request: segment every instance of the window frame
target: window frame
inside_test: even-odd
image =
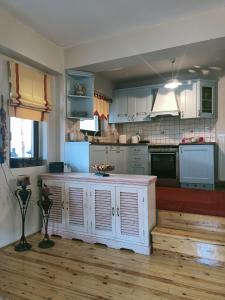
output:
[[[98,118],[98,131],[94,131],[90,130],[80,129],[80,131],[84,134],[86,134],[86,132],[88,136],[101,136],[101,131],[102,127],[101,120],[98,116],[93,116]]]
[[[33,145],[33,156],[31,157],[24,157],[26,158],[20,157],[11,157],[11,139],[12,141],[11,134],[11,127],[10,130],[9,156],[10,168],[20,168],[34,166],[39,166],[43,165],[43,161],[41,157],[40,156],[40,122],[32,120],[30,121],[33,121],[33,139],[32,143]],[[10,122],[11,118],[10,116],[9,125],[10,123],[9,127],[11,126],[11,122]]]

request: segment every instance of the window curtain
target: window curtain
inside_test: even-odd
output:
[[[94,115],[96,115],[100,118],[102,119],[106,119],[107,121],[109,114],[109,99],[107,99],[107,98],[96,91],[94,93],[94,106],[93,104],[94,111]]]
[[[38,121],[48,121],[48,116],[52,109],[51,80],[52,82],[51,76],[47,75],[35,69],[22,64],[17,63],[13,61],[9,61],[9,71],[10,91],[9,110],[10,116]]]

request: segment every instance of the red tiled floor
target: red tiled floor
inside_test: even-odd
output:
[[[225,217],[225,191],[210,191],[189,189],[179,188],[157,187],[156,192],[156,196],[157,208],[163,210],[177,211],[191,213],[202,214],[216,216],[220,216]]]

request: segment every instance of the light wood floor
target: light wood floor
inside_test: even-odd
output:
[[[86,244],[78,241],[55,239],[56,244],[54,248],[46,250],[39,249],[37,245],[41,238],[40,233],[29,238],[33,246],[33,250],[22,253],[15,252],[12,245],[0,250],[0,299],[20,300],[25,299],[33,300],[40,299],[74,300],[103,299],[142,300],[189,299],[206,300],[225,299],[225,264],[215,265],[200,264],[196,260],[179,256],[169,253],[157,252],[150,256],[138,255],[127,251],[115,250],[96,245]]]

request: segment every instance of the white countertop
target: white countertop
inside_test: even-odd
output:
[[[105,183],[113,183],[122,184],[137,185],[146,186],[156,181],[157,177],[155,176],[140,175],[118,174],[110,174],[110,176],[106,177],[98,176],[93,173],[78,173],[73,172],[69,173],[44,173],[40,175],[41,178],[46,180],[50,179],[60,181],[73,181],[80,182],[82,181],[100,183],[98,184]]]

